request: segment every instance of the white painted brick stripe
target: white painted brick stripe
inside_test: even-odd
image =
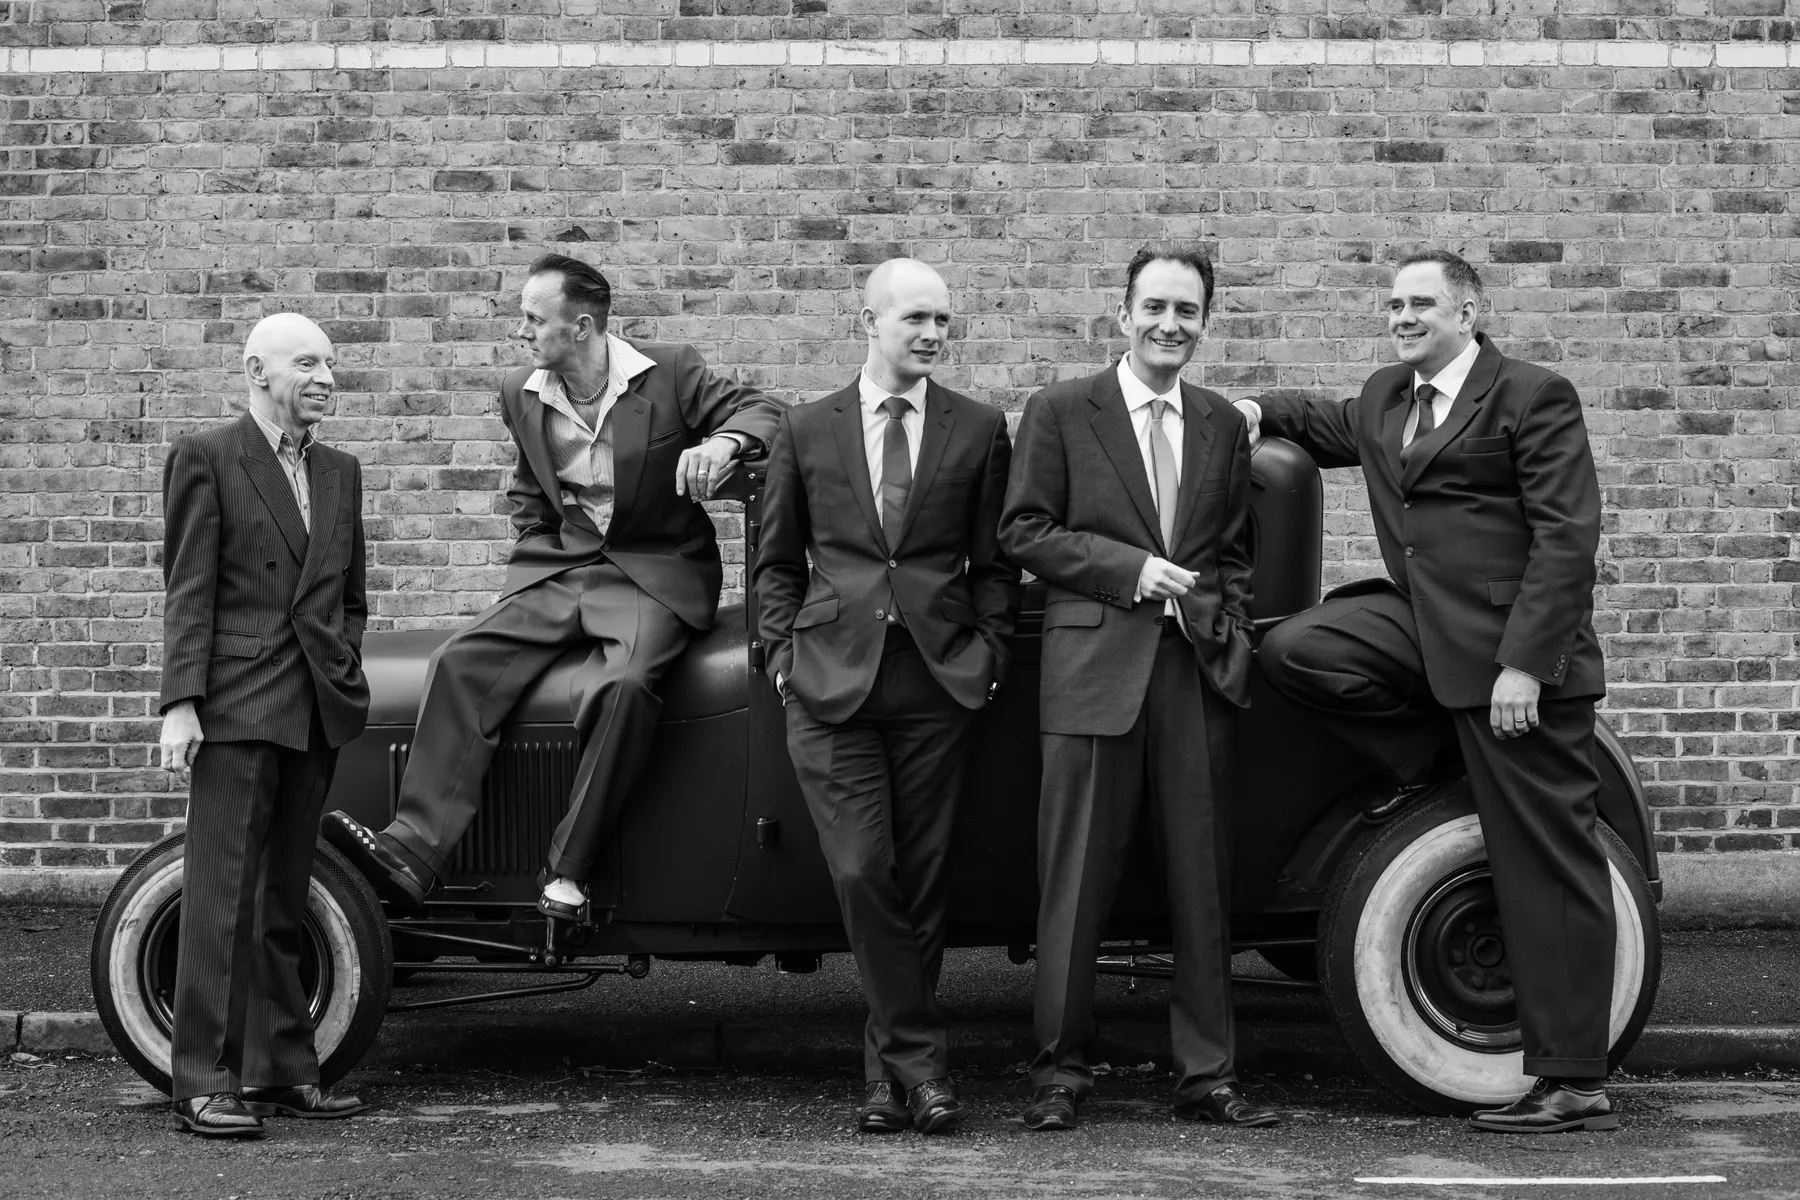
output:
[[[73,47],[0,49],[0,70],[16,73],[275,71],[487,67],[515,69],[610,66],[686,67],[865,66],[1057,64],[1267,66],[1396,65],[1468,67],[1539,66],[1782,68],[1800,65],[1800,43],[1600,41],[1438,41],[1289,39],[1237,40],[958,39],[937,40],[500,43],[485,42],[320,44],[316,43],[164,47]]]

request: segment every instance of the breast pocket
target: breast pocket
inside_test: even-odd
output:
[[[1503,487],[1516,485],[1516,473],[1511,454],[1511,439],[1505,436],[1463,438],[1458,447],[1464,471],[1471,481],[1482,485]]]

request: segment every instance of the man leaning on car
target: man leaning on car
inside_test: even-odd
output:
[[[1235,1081],[1228,892],[1230,758],[1238,710],[1249,704],[1251,567],[1246,544],[1250,481],[1249,442],[1243,422],[1221,396],[1179,379],[1201,341],[1214,292],[1211,262],[1196,248],[1144,248],[1129,263],[1117,321],[1131,348],[1119,363],[1091,378],[1054,384],[1030,398],[1021,422],[1000,537],[1007,554],[1047,583],[1041,659],[1040,723],[1043,767],[1038,832],[1039,909],[1035,1024],[1041,1050],[1030,1068],[1035,1091],[1023,1120],[1030,1129],[1074,1128],[1080,1102],[1093,1086],[1095,957],[1141,812],[1154,823],[1165,862],[1176,965],[1170,1007],[1177,1118],[1265,1126],[1279,1117],[1242,1097]]]
[[[1003,414],[931,381],[946,352],[951,296],[935,269],[912,259],[878,265],[867,282],[860,316],[868,357],[856,380],[830,397],[785,412],[771,452],[754,586],[771,679],[785,701],[789,751],[831,873],[869,1008],[864,1041],[865,1099],[857,1121],[866,1132],[947,1130],[962,1111],[948,1077],[946,1025],[935,994],[946,941],[947,853],[978,713],[1005,677],[1020,574],[1000,553],[996,534],[1011,456]]]
[[[571,716],[584,743],[566,814],[553,835],[539,909],[552,917],[577,920],[586,904],[585,886],[649,750],[660,707],[659,682],[695,633],[712,627],[722,581],[721,558],[710,517],[699,504],[772,437],[781,407],[770,397],[714,374],[690,346],[635,343],[608,333],[611,286],[598,269],[553,253],[532,263],[521,296],[518,336],[534,361],[505,377],[498,410],[519,450],[510,497],[516,537],[500,599],[447,641],[432,662],[393,822],[377,835],[343,812],[329,813],[324,832],[399,908],[418,911],[480,807],[485,776],[507,716],[532,684],[571,647],[586,644],[595,650]]]

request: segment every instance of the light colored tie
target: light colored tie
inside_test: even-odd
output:
[[[1163,419],[1169,403],[1160,397],[1150,402],[1151,418],[1149,438],[1154,475],[1155,500],[1159,518],[1160,531],[1165,551],[1172,554],[1175,516],[1178,494],[1178,483],[1173,449],[1163,427]]]
[[[896,553],[902,524],[913,481],[908,441],[902,420],[910,405],[904,397],[891,396],[882,404],[889,417],[884,432],[881,498],[883,532],[890,554]]]

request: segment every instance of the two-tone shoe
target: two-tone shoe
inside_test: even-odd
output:
[[[888,1133],[904,1131],[912,1126],[913,1116],[907,1104],[904,1090],[899,1083],[891,1080],[875,1080],[866,1082],[864,1101],[858,1113],[857,1127],[863,1133]]]
[[[224,1092],[173,1101],[171,1108],[180,1128],[204,1137],[229,1138],[251,1138],[264,1136],[265,1130],[263,1121],[246,1107],[235,1093]]]
[[[250,1112],[260,1117],[279,1116],[307,1119],[342,1119],[366,1112],[370,1106],[354,1096],[338,1096],[315,1084],[244,1088],[241,1097],[244,1107]]]
[[[369,881],[379,896],[404,915],[421,915],[425,910],[425,900],[435,881],[428,873],[424,874],[383,834],[375,833],[341,810],[333,810],[322,819],[321,830],[328,843],[341,852]]]
[[[1567,1082],[1549,1078],[1539,1078],[1525,1097],[1505,1107],[1474,1112],[1469,1121],[1474,1128],[1492,1132],[1538,1134],[1580,1131],[1596,1132],[1616,1130],[1621,1122],[1604,1089],[1585,1089],[1572,1087]]]
[[[1173,1108],[1174,1116],[1183,1120],[1214,1123],[1242,1127],[1258,1127],[1277,1124],[1281,1115],[1274,1110],[1252,1104],[1238,1090],[1235,1084],[1227,1083],[1221,1085],[1197,1100],[1176,1103]]]
[[[913,1128],[923,1134],[947,1132],[960,1122],[963,1111],[948,1078],[938,1078],[924,1081],[909,1090],[906,1097]]]

